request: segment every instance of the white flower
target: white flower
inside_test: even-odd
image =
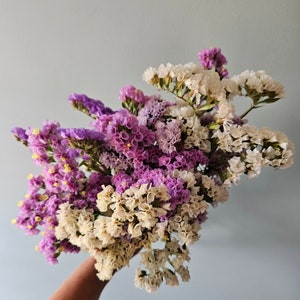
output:
[[[164,78],[168,76],[171,69],[173,67],[172,64],[168,63],[167,65],[162,64],[158,67],[157,72],[158,77],[160,78]]]
[[[203,68],[198,64],[193,63],[195,62],[190,62],[185,64],[184,63],[184,67],[190,71],[190,73],[195,74],[195,73],[199,73],[203,71]]]
[[[156,69],[155,69],[151,67],[150,67],[144,71],[143,76],[143,80],[148,83],[151,83],[151,81],[157,73]]]
[[[184,82],[187,87],[191,90],[195,91],[199,91],[199,86],[202,79],[204,75],[202,74],[204,73],[197,73],[193,75],[192,75],[187,79]],[[203,91],[203,94],[206,95],[206,91]]]
[[[247,174],[248,178],[252,178],[260,174],[262,166],[263,166],[263,158],[261,152],[256,149],[252,150],[248,149],[247,148],[245,162],[246,164],[246,168],[251,170],[249,172],[247,169]]]
[[[172,79],[176,79],[178,81],[183,81],[190,77],[192,73],[191,73],[189,69],[181,65],[177,65],[173,67],[172,67],[170,71],[170,76]]]
[[[293,164],[294,160],[294,145],[293,143],[289,141],[288,146],[281,150],[281,151],[270,146],[265,150],[263,150],[262,154],[264,157],[264,166],[270,166],[281,169],[284,169],[291,166]]]
[[[94,219],[93,210],[89,209],[90,210],[83,209],[79,212],[81,213],[78,215],[77,223],[79,232],[84,235],[89,233],[93,229],[93,225]]]
[[[225,90],[229,93],[227,97],[228,100],[231,99],[236,96],[239,95],[238,84],[234,81],[230,79],[224,78],[222,80],[222,84]]]
[[[108,233],[107,228],[108,227],[112,224],[109,224],[112,222],[111,218],[99,215],[95,221],[94,224],[94,235],[101,241],[102,245],[102,247],[105,247],[115,242],[113,237],[112,235]]]
[[[221,149],[225,151],[231,152],[231,147],[233,140],[232,136],[226,131],[216,130],[213,134],[213,138],[217,138],[218,148]]]
[[[148,209],[148,210],[136,212],[135,214],[138,220],[142,227],[149,229],[150,229],[156,224],[158,220],[155,216],[153,211],[150,210],[152,209]],[[145,209],[144,207],[143,209]]]
[[[245,163],[241,161],[240,157],[233,157],[228,161],[229,165],[228,170],[230,174],[230,175],[227,179],[226,184],[227,186],[229,182],[232,183],[237,184],[240,180],[241,175],[243,175],[245,171]]]
[[[273,91],[278,96],[276,97],[283,98],[285,95],[284,86],[279,82],[273,79],[272,78],[272,77],[263,70],[259,71],[257,71],[256,74],[260,79],[262,83],[265,90],[269,91]]]
[[[152,293],[156,292],[157,290],[160,286],[163,280],[163,277],[161,272],[158,272],[154,274],[151,274],[151,276],[145,276],[142,271],[143,270],[137,269],[135,279],[135,286],[142,289],[145,289],[147,292]]]
[[[245,83],[250,89],[255,90],[256,90],[257,93],[262,93],[263,91],[263,82],[261,80],[260,76],[256,76],[259,75],[259,74],[253,71],[250,71],[247,79]]]
[[[218,108],[215,117],[218,119],[224,120],[225,119],[232,119],[234,115],[235,108],[234,108],[233,104],[226,99],[221,99],[218,104]]]
[[[284,86],[279,82],[273,79],[272,78],[268,73],[263,70],[257,71],[251,71],[247,70],[240,74],[241,75],[236,75],[232,77],[232,81],[236,82],[238,86],[242,89],[246,86],[250,89],[255,91],[260,94],[266,91],[270,92],[274,92],[277,98],[283,98],[285,93],[284,88]]]
[[[189,281],[190,277],[190,273],[189,272],[188,267],[183,266],[181,265],[177,270],[176,268],[176,272],[181,276],[183,282],[185,282]]]
[[[175,287],[173,286],[178,286],[179,284],[178,278],[177,278],[176,274],[169,269],[167,268],[165,268],[163,272],[163,276],[165,280],[166,284],[167,285],[171,286]]]
[[[94,255],[94,257],[96,260],[95,267],[98,272],[97,275],[98,278],[103,281],[110,280],[112,276],[114,271],[113,266],[114,268],[113,260],[114,258],[109,256],[107,251],[103,252],[101,250],[98,255]]]
[[[277,95],[278,98],[284,98],[285,96],[285,90],[283,85],[279,82],[275,80],[271,80],[263,87],[267,90],[273,92]]]
[[[243,88],[246,84],[250,89],[256,90],[259,94],[260,93],[263,91],[263,85],[258,75],[254,71],[246,70],[245,71],[238,75],[233,76],[231,79],[233,81],[237,83],[237,85]]]
[[[155,237],[155,241],[160,240],[165,240],[167,227],[168,225],[168,221],[163,221],[165,222],[159,222],[155,224],[155,226],[152,231],[156,238]]]
[[[141,223],[133,224],[135,223],[130,222],[127,229],[128,233],[131,237],[132,238],[136,238],[141,236],[142,234],[142,227]]]
[[[114,192],[114,188],[110,185],[103,187],[103,190],[97,194],[97,207],[98,207],[100,211],[105,212],[108,210],[108,207],[111,202],[111,196]]]

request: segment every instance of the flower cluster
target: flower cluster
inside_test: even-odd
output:
[[[34,162],[41,167],[41,174],[28,176],[29,188],[24,200],[19,203],[20,211],[14,222],[29,235],[42,233],[42,238],[38,248],[47,258],[50,263],[55,263],[62,252],[87,251],[96,261],[95,267],[101,280],[109,280],[115,271],[129,264],[130,259],[140,251],[141,267],[136,272],[135,285],[152,293],[163,283],[173,286],[179,285],[179,277],[183,281],[189,281],[189,272],[186,263],[190,260],[188,247],[199,239],[199,232],[203,223],[207,218],[207,209],[227,200],[229,187],[238,183],[244,174],[251,178],[259,174],[263,167],[286,168],[293,163],[293,145],[284,134],[265,128],[260,129],[248,124],[244,117],[252,110],[262,105],[278,101],[284,95],[283,86],[263,71],[246,71],[229,79],[224,64],[228,63],[218,47],[199,52],[200,64],[190,63],[183,65],[161,65],[156,69],[151,67],[145,71],[144,78],[146,82],[175,96],[175,101],[162,99],[160,95],[147,96],[140,90],[130,85],[119,91],[123,109],[115,111],[107,107],[99,100],[94,100],[84,95],[72,94],[69,98],[72,106],[92,117],[91,128],[61,128],[58,122],[46,122],[41,129],[16,127],[12,130],[17,139],[30,149]],[[249,97],[252,101],[250,108],[241,115],[236,115],[233,103],[235,96]]]

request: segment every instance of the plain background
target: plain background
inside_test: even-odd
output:
[[[26,192],[26,175],[35,170],[27,149],[15,142],[9,130],[15,126],[29,126],[40,127],[45,119],[60,121],[62,126],[69,127],[88,126],[89,119],[72,109],[66,99],[70,93],[84,93],[101,100],[114,108],[119,108],[118,95],[120,88],[131,83],[149,94],[157,93],[155,89],[146,85],[142,80],[142,73],[147,67],[169,62],[176,64],[192,61],[197,62],[197,52],[203,48],[213,46],[221,47],[229,62],[228,67],[231,75],[237,74],[249,68],[255,70],[265,69],[274,78],[282,82],[286,88],[286,99],[268,107],[264,107],[254,112],[249,118],[249,122],[260,127],[266,126],[286,133],[299,149],[300,39],[300,0],[274,0],[230,1],[154,0],[149,1],[133,0],[124,1],[104,0],[26,0],[0,0],[0,75],[1,115],[0,119],[1,143],[0,276],[0,299],[17,300],[42,300],[47,298],[83,259],[85,255],[64,255],[57,266],[48,265],[44,257],[33,250],[40,237],[27,237],[10,222],[18,214],[17,203]],[[156,294],[149,294],[133,286],[134,271],[139,259],[134,260],[130,267],[118,272],[105,290],[102,299],[192,299],[211,300],[300,299],[300,211],[299,152],[296,152],[294,167],[286,170],[265,169],[257,179],[242,181],[241,185],[231,189],[229,202],[209,211],[209,218],[203,227],[201,240],[191,248],[191,280],[177,288],[162,287]],[[237,101],[238,108],[248,106]]]

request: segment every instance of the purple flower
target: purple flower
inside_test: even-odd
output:
[[[167,215],[171,215],[175,212],[178,205],[188,201],[190,198],[190,191],[186,188],[182,179],[180,178],[174,178],[169,175],[165,170],[158,168],[152,169],[147,170],[143,173],[140,173],[136,182],[137,187],[142,184],[147,184],[150,186],[158,186],[163,184],[168,188],[168,192],[171,197],[169,201],[171,205],[171,212]]]
[[[103,138],[103,134],[94,130],[82,128],[70,128],[66,129],[60,129],[61,136],[64,138],[70,139],[68,138],[79,140],[87,139],[94,140],[102,140]]]
[[[159,120],[163,117],[164,114],[167,107],[172,105],[174,104],[166,100],[162,100],[159,96],[153,96],[149,98],[149,99],[142,109],[138,112],[138,119],[140,123],[140,124],[145,125],[150,128]]]
[[[177,145],[180,144],[181,140],[182,128],[182,120],[178,119],[173,119],[169,118],[166,122],[161,121],[157,121],[155,124],[156,134],[156,138],[159,147],[164,153],[169,154],[177,150]]]
[[[233,153],[223,151],[219,149],[210,154],[208,167],[205,173],[207,175],[214,178],[216,184],[221,185],[223,184],[223,180],[221,178],[222,174],[226,174],[226,170],[228,166],[228,162],[229,160],[233,155]]]
[[[17,140],[22,142],[23,144],[27,145],[28,135],[26,134],[26,130],[22,128],[18,127],[14,127],[11,131],[15,136]]]
[[[148,97],[144,95],[144,93],[140,90],[131,85],[129,85],[124,87],[120,90],[119,99],[123,102],[129,99],[132,100],[133,100],[138,103],[144,104],[147,102],[148,98]]]
[[[182,179],[180,178],[175,178],[169,177],[168,179],[167,177],[164,183],[168,188],[169,192],[169,193],[173,199],[172,201],[173,207],[175,203],[177,205],[189,200],[190,193],[189,190],[184,187],[184,183]]]
[[[40,251],[46,256],[47,260],[50,264],[54,264],[58,262],[55,254],[57,250],[57,248],[55,245],[56,240],[55,236],[53,232],[47,232],[47,233],[44,237],[39,244],[39,251]]]
[[[198,53],[198,57],[203,68],[210,70],[214,68],[219,75],[222,80],[222,78],[226,78],[228,77],[228,73],[227,69],[225,69],[223,65],[227,64],[227,61],[225,57],[221,52],[221,48],[207,48],[205,49],[204,49]]]
[[[214,115],[213,117],[210,113],[206,113],[204,114],[200,117],[200,121],[201,125],[206,127],[207,126],[215,121]]]
[[[60,246],[63,250],[63,252],[68,253],[78,253],[80,250],[80,248],[76,246],[75,246],[72,244],[67,240],[63,240],[59,242],[59,248]]]
[[[159,159],[159,166],[161,167],[165,167],[169,170],[173,170],[177,169],[186,170],[196,169],[199,165],[203,166],[207,166],[209,162],[209,161],[204,152],[198,149],[191,149],[189,150],[185,150],[178,152],[172,152],[171,154],[167,155],[162,155]]]
[[[105,114],[110,114],[114,112],[111,108],[105,106],[102,101],[98,100],[93,100],[95,99],[90,98],[83,94],[71,94],[68,99],[72,104],[74,107],[88,114],[89,115],[97,118],[98,117]]]
[[[119,172],[117,174],[113,176],[112,180],[112,184],[116,187],[116,191],[121,194],[122,193],[132,185],[134,181],[132,177],[125,173]]]
[[[153,144],[155,140],[155,136],[154,132],[150,130],[145,126],[139,124],[137,118],[126,110],[121,110],[111,115],[104,115],[94,122],[94,127],[105,135],[106,141],[114,150],[121,153],[130,159],[141,158],[145,152],[145,149]]]
[[[111,184],[111,176],[105,176],[97,172],[92,172],[88,177],[86,183],[84,196],[83,194],[82,197],[84,201],[84,207],[94,208],[94,211],[98,211],[98,209],[96,206],[97,194],[102,191],[102,187]]]
[[[103,151],[100,155],[99,160],[106,168],[111,169],[116,171],[116,172],[128,169],[129,168],[130,170],[133,166],[131,161],[129,161],[127,157],[121,153],[117,152],[112,148],[108,148]]]
[[[197,218],[197,219],[199,223],[200,224],[204,223],[207,219],[208,218],[207,215],[207,211],[205,211],[205,212],[198,215]]]

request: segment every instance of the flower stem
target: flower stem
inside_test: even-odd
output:
[[[252,104],[244,113],[240,115],[241,120],[242,119],[253,109],[257,107],[255,104]]]

